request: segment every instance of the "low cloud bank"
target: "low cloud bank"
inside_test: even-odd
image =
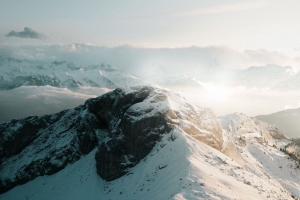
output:
[[[72,44],[68,45],[52,45],[30,46],[17,46],[19,47],[0,45],[0,54],[11,56],[16,58],[25,59],[43,62],[56,61],[68,61],[83,65],[90,64],[98,64],[103,62],[114,65],[119,69],[132,73],[146,69],[157,68],[161,69],[165,73],[171,73],[175,71],[192,74],[200,69],[214,68],[235,69],[244,69],[253,66],[264,66],[268,64],[273,64],[283,66],[289,65],[295,67],[300,67],[300,59],[295,58],[291,58],[279,52],[264,50],[250,50],[238,51],[222,46],[197,47],[177,48],[141,48],[129,46],[123,46],[111,48],[91,45],[89,44]]]
[[[274,113],[282,110],[300,107],[300,91],[292,91],[288,92],[263,89],[249,89],[218,86],[218,85],[208,87],[204,86],[208,93],[204,93],[200,91],[183,89],[176,92],[183,96],[195,105],[211,108],[217,116],[227,115],[236,112],[241,112],[254,117],[258,115]],[[57,88],[49,86],[41,86],[37,87],[31,86],[22,87],[7,91],[0,91],[1,100],[0,101],[0,121],[7,121],[14,118],[21,118],[33,115],[41,115],[53,113],[61,111],[61,110],[73,108],[84,103],[87,99],[102,95],[111,90],[103,88],[83,87],[76,91],[71,91],[64,88]]]
[[[182,95],[195,104],[204,107],[209,107],[214,111],[217,116],[221,116],[237,112],[243,113],[249,116],[254,117],[258,115],[264,115],[269,114],[288,109],[294,109],[300,107],[300,90],[292,91],[278,91],[267,89],[259,89],[255,88],[251,89],[250,88],[226,87],[215,85],[214,88],[204,88],[208,91],[208,95],[204,96],[201,96],[194,92],[186,92],[184,91],[178,92]]]
[[[57,88],[49,86],[41,86],[37,87],[31,86],[26,86],[7,91],[0,91],[0,111],[0,121],[7,121],[14,118],[21,118],[29,116],[41,115],[55,113],[65,109],[73,108],[79,105],[84,103],[88,98],[93,98],[101,95],[109,91],[108,89],[100,88],[95,88],[85,87],[75,92],[64,88]]]
[[[69,61],[77,64],[88,65],[99,64],[103,62],[114,66],[121,71],[135,75],[143,80],[150,80],[156,83],[167,78],[172,80],[172,76],[185,75],[192,78],[204,76],[209,72],[218,75],[217,79],[231,80],[229,72],[233,69],[245,69],[251,66],[264,66],[268,64],[273,64],[281,66],[291,65],[296,68],[300,66],[300,59],[292,59],[281,53],[264,50],[252,50],[238,51],[224,47],[199,47],[177,48],[172,49],[166,48],[153,49],[149,48],[140,48],[128,46],[123,46],[111,48],[96,46],[88,44],[73,44],[69,45],[22,46],[18,47],[0,45],[0,55],[4,55],[36,62]],[[300,91],[294,91],[290,92],[284,91],[276,91],[271,89],[239,88],[235,85],[230,87],[223,87],[220,81],[220,85],[215,88],[205,88],[210,94],[207,96],[194,92],[181,91],[182,94],[198,105],[212,108],[217,115],[223,115],[235,112],[242,112],[248,115],[253,116],[272,113],[289,108],[295,108],[300,107]],[[0,91],[0,110],[2,111],[0,115],[0,121],[32,115],[38,115],[56,112],[68,108],[72,108],[83,103],[87,98],[94,97],[107,92],[107,90],[99,90],[95,88],[82,88],[75,92],[59,88],[46,87],[24,87],[9,91]],[[214,72],[223,70],[223,73],[219,75]],[[207,80],[208,83],[217,84],[211,80]]]

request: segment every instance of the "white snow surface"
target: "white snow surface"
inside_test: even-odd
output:
[[[240,148],[248,166],[244,168],[235,162],[229,157],[197,140],[179,129],[177,129],[165,135],[162,139],[148,155],[137,165],[130,170],[128,174],[114,181],[108,182],[104,181],[96,174],[96,170],[94,156],[96,149],[75,163],[66,167],[65,169],[51,176],[45,176],[39,177],[24,185],[18,186],[0,196],[0,199],[29,199],[33,200],[48,199],[71,199],[75,200],[86,199],[96,200],[103,199],[156,199],[160,200],[167,199],[280,199],[291,199],[291,193],[300,197],[299,171],[293,169],[294,166],[292,161],[288,159],[286,155],[275,148],[255,143],[252,139],[248,140],[246,146]]]
[[[139,199],[154,199],[158,200],[173,199],[177,200],[190,199],[292,199],[292,195],[300,199],[300,171],[296,167],[296,163],[278,149],[290,141],[278,133],[268,124],[239,113],[217,118],[210,109],[196,107],[188,103],[184,98],[180,98],[177,94],[163,90],[155,89],[157,93],[149,98],[144,102],[136,104],[129,109],[138,109],[146,114],[150,114],[171,108],[168,117],[172,120],[177,120],[172,131],[163,135],[162,139],[156,144],[152,151],[125,175],[111,182],[107,182],[100,178],[96,171],[96,165],[94,157],[96,149],[76,162],[53,175],[39,177],[23,185],[17,186],[5,193],[0,195],[0,200],[28,199],[35,200],[66,199],[79,200],[126,199],[130,200]],[[210,142],[205,141],[209,146],[201,142],[203,137],[212,138],[222,143],[222,149],[212,148]],[[131,88],[127,92],[135,90]],[[152,103],[151,109],[149,112],[150,104]],[[223,137],[218,140],[219,136]]]

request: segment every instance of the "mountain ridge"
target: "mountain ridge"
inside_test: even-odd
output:
[[[177,94],[163,89],[147,86],[140,86],[115,90],[96,98],[87,100],[85,104],[70,110],[66,110],[54,115],[49,115],[41,117],[31,117],[0,124],[1,135],[1,155],[0,176],[2,185],[0,198],[57,199],[67,198],[80,199],[84,197],[90,199],[108,198],[137,199],[169,199],[243,199],[247,198],[266,199],[292,199],[291,195],[298,197],[300,193],[299,171],[295,162],[279,149],[291,143],[273,127],[265,123],[239,113],[217,118],[210,109],[202,108],[191,104]],[[11,148],[9,141],[15,141],[24,142],[20,149]],[[39,137],[28,135],[24,139],[19,139],[28,130],[38,133]],[[3,188],[11,183],[18,187]],[[58,126],[48,126],[52,122]],[[55,180],[61,181],[55,186]],[[37,125],[37,132],[32,128]],[[34,188],[41,188],[38,193]]]
[[[299,138],[300,136],[300,127],[299,120],[300,112],[300,108],[296,109],[289,109],[281,111],[267,115],[260,115],[255,117],[258,119],[264,121],[279,129],[280,131],[286,135],[291,138]]]
[[[179,96],[165,90],[145,86],[143,87],[133,87],[129,89],[116,89],[97,98],[87,100],[85,104],[69,110],[65,110],[56,114],[37,117],[30,117],[18,120],[10,120],[9,122],[0,124],[1,136],[0,144],[1,166],[1,193],[21,183],[25,183],[40,175],[50,175],[62,169],[67,165],[76,161],[83,155],[88,154],[97,144],[99,148],[96,155],[98,175],[107,180],[113,180],[127,173],[127,168],[135,165],[148,154],[162,134],[170,131],[179,123],[185,131],[202,141],[218,149],[221,149],[222,132],[216,117],[212,115],[210,110],[204,109],[197,109],[189,104]],[[11,171],[10,167],[15,162],[19,163]],[[25,159],[31,157],[37,157],[34,159]],[[60,145],[52,145],[56,142]],[[210,120],[205,122],[206,117]],[[182,103],[179,106],[178,101]]]

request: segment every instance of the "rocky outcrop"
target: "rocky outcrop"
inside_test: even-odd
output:
[[[103,122],[108,125],[109,137],[106,141],[101,144],[95,156],[97,167],[97,173],[103,178],[108,181],[116,179],[126,173],[128,167],[132,167],[148,154],[152,149],[161,134],[171,131],[167,121],[168,119],[165,113],[168,109],[154,110],[159,101],[148,102],[158,94],[150,87],[143,87],[141,88],[134,88],[138,90],[126,94],[123,90],[117,89],[111,94],[104,95],[96,99],[92,99],[88,101],[88,110],[93,113]]]
[[[56,114],[39,117],[29,117],[18,120],[12,120],[7,123],[0,124],[0,131],[1,135],[0,140],[0,172],[0,192],[2,193],[17,185],[25,183],[39,176],[53,174],[64,168],[67,165],[76,161],[82,156],[90,152],[96,146],[96,138],[94,132],[98,125],[97,120],[93,115],[86,113],[82,116],[85,106],[81,106],[71,110],[66,110]],[[94,123],[89,123],[91,121]]]
[[[128,169],[134,166],[149,153],[163,134],[179,128],[197,139],[213,147],[220,150],[222,146],[222,130],[219,122],[211,110],[192,106],[181,97],[169,91],[149,86],[143,86],[124,89],[117,89],[99,97],[87,100],[85,104],[69,110],[65,110],[55,114],[38,117],[29,117],[17,120],[12,120],[7,123],[0,123],[0,192],[2,193],[17,185],[25,183],[39,176],[50,175],[59,171],[69,164],[73,163],[96,148],[98,149],[95,155],[97,173],[105,180],[110,181],[120,177],[127,173]]]

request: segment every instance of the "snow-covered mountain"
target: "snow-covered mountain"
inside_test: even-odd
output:
[[[84,96],[94,97],[96,94],[100,95],[107,91],[120,87],[128,87],[142,85],[154,85],[178,92],[190,92],[200,94],[204,94],[206,91],[197,81],[189,77],[183,76],[179,76],[171,77],[167,74],[162,74],[165,78],[155,80],[143,78],[143,73],[140,78],[126,72],[119,70],[113,66],[103,63],[99,65],[88,65],[84,66],[65,61],[54,61],[50,63],[39,61],[30,61],[17,59],[12,57],[0,56],[0,91],[0,96],[3,96],[0,103],[0,110],[5,111],[0,114],[0,121],[6,121],[10,119],[33,115],[47,114],[70,108],[84,102]],[[63,94],[61,89],[65,88],[69,89]],[[57,104],[48,103],[49,98]],[[70,99],[70,96],[74,96],[74,100]],[[61,93],[57,97],[56,93]]]
[[[189,76],[183,76],[181,71],[167,72],[156,66],[152,66],[151,69],[141,66],[141,69],[135,71],[133,75],[125,71],[121,71],[114,67],[108,64],[92,65],[88,65],[84,66],[65,61],[54,61],[51,63],[37,62],[18,59],[1,55],[0,58],[0,89],[11,89],[22,86],[32,85],[37,86],[50,85],[56,87],[66,87],[70,89],[75,89],[82,86],[100,87],[114,89],[118,87],[142,85],[146,83],[168,88],[178,91],[189,90],[205,92],[205,89],[200,85],[198,81],[207,83],[210,82],[230,86],[244,86],[248,88],[267,88],[284,91],[291,90],[296,90],[300,89],[300,73],[295,68],[288,66],[283,67],[277,65],[255,66],[245,69],[233,70],[221,68],[222,67],[203,70],[201,67],[192,74],[188,72]]]
[[[270,125],[242,114],[235,114],[217,118],[210,109],[194,106],[178,95],[166,90],[148,86],[140,86],[123,89],[117,89],[96,98],[87,100],[85,104],[56,114],[37,117],[31,117],[0,124],[0,173],[1,199],[291,199],[300,196],[300,170],[296,168],[298,163],[281,149],[291,142]]]
[[[0,89],[6,89],[4,90],[13,89],[22,86],[42,86],[49,85],[55,87],[74,89],[76,89],[82,86],[99,87],[113,89],[118,87],[133,86],[141,84],[143,81],[129,74],[120,71],[110,65],[105,64],[86,66],[78,65],[70,62],[62,61],[61,62],[55,61],[51,63],[39,63],[26,61],[4,56],[0,56]]]
[[[276,127],[283,133],[289,137],[292,138],[299,138],[300,136],[300,108],[296,109],[289,109],[275,113],[267,115],[264,115],[256,116],[257,119],[264,121]]]
[[[165,74],[163,79],[145,79],[141,73],[140,78],[119,70],[109,64],[91,65],[84,66],[65,61],[54,61],[50,63],[44,63],[30,62],[25,60],[21,60],[10,57],[0,56],[0,89],[4,89],[7,90],[17,88],[21,86],[43,86],[47,85],[55,87],[72,89],[73,90],[77,89],[82,86],[97,87],[112,89],[119,87],[128,87],[140,85],[151,84],[157,85],[177,91],[182,91],[191,90],[200,92],[205,92],[205,89],[195,80],[189,77],[180,75],[171,77]]]

